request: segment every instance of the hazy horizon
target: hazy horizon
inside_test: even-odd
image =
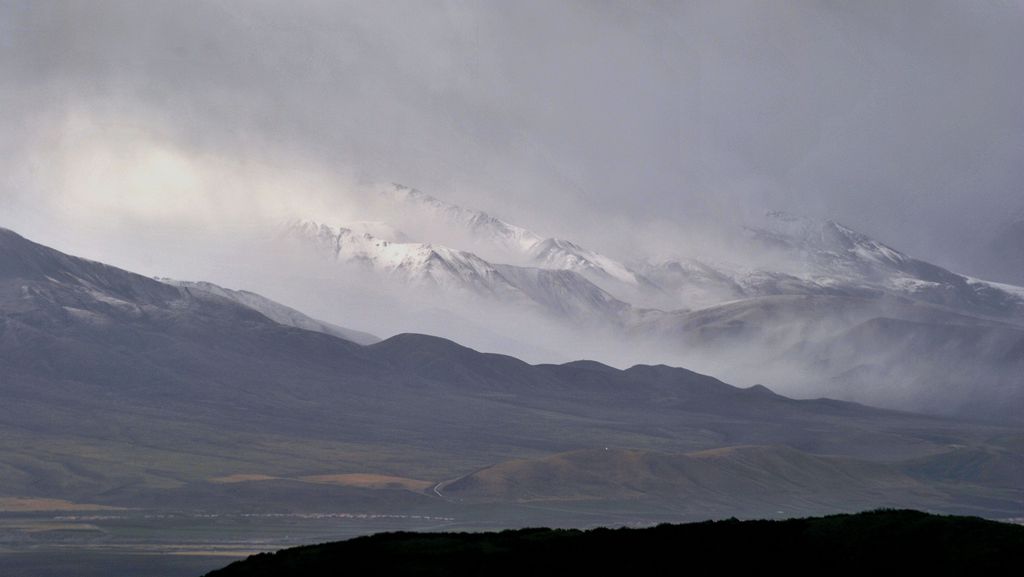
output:
[[[361,217],[353,200],[367,183],[399,182],[551,235],[567,237],[622,258],[701,246],[770,209],[835,219],[915,256],[963,272],[1006,281],[1017,278],[988,247],[998,230],[1024,218],[1021,190],[1024,150],[1024,77],[1016,72],[1015,56],[1024,52],[1024,4],[1016,2],[788,3],[780,7],[755,2],[603,3],[464,2],[331,4],[100,2],[96,4],[4,2],[0,21],[2,88],[0,224],[69,250],[139,268],[169,256],[168,272],[201,279],[210,243],[223,231],[281,219],[282,215]],[[180,255],[167,255],[162,247],[185,236]],[[193,275],[175,261],[196,263]]]

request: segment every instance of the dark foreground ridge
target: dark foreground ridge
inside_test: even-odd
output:
[[[1024,527],[971,517],[934,515],[911,510],[878,510],[869,512],[777,521],[714,521],[640,529],[596,529],[592,530],[526,529],[484,533],[386,533],[339,542],[288,549],[272,554],[260,554],[210,573],[206,577],[227,577],[371,575],[656,575],[778,571],[783,574],[885,574],[976,575],[1009,573],[1024,549]]]

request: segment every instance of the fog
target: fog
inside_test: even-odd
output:
[[[416,241],[460,243],[451,229],[387,211],[371,192],[382,183],[398,182],[553,236],[568,238],[623,260],[686,256],[741,262],[763,257],[744,253],[735,239],[742,227],[771,209],[835,219],[920,258],[963,272],[1007,282],[1023,282],[1002,234],[1024,219],[1024,80],[1018,60],[1024,52],[1024,4],[1017,2],[693,2],[91,2],[2,2],[0,13],[0,223],[44,244],[147,274],[213,282],[260,292],[326,320],[385,336],[404,331],[432,332],[539,362],[590,356],[616,364],[674,359],[753,381],[705,356],[676,357],[654,346],[623,343],[621,333],[564,328],[543,314],[463,301],[460,295],[424,294],[420,287],[391,287],[374,278],[330,263],[306,261],[276,246],[282,224],[293,218],[340,224],[356,220],[394,220],[415,230]]]
[[[98,140],[130,150],[142,143],[245,167],[243,180],[261,183],[270,171],[287,184],[278,196],[311,195],[303,174],[376,182],[401,182],[614,252],[632,247],[639,228],[730,223],[771,208],[835,218],[917,255],[948,265],[974,266],[966,253],[988,232],[1024,210],[1021,189],[1024,148],[1024,79],[1015,62],[1024,50],[1024,5],[1018,2],[791,2],[781,6],[757,2],[606,3],[492,2],[265,2],[4,2],[0,28],[4,223],[11,225],[15,208],[38,216],[41,235],[60,227],[43,207],[69,194],[61,184],[79,160],[60,159],[65,139]],[[200,218],[218,220],[239,209],[244,184],[193,191],[208,202],[158,199],[134,186],[130,195],[150,195],[111,212],[110,196],[126,196],[90,182],[94,203],[63,205],[95,230],[113,219],[136,220],[158,210],[167,227]]]

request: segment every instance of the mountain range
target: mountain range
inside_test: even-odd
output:
[[[252,292],[227,289],[207,282],[159,280],[55,251],[0,228],[0,551],[16,574],[65,573],[194,574],[223,564],[225,557],[387,530],[473,530],[533,526],[646,525],[724,517],[786,517],[901,506],[1003,519],[1024,517],[1024,431],[1010,419],[987,423],[889,410],[824,398],[796,400],[762,386],[738,387],[693,371],[659,364],[640,364],[621,369],[594,361],[534,365],[502,354],[483,353],[439,337],[409,333],[379,338],[311,317]],[[713,343],[714,321],[702,327]],[[522,276],[542,269],[517,267]]]
[[[482,212],[464,208],[397,184],[377,193],[407,219],[414,215],[421,231],[444,230],[442,236],[460,246],[412,241],[413,236],[387,224],[344,226],[305,220],[288,224],[283,238],[330,261],[343,276],[356,269],[432,297],[439,307],[473,319],[501,309],[486,325],[510,338],[533,343],[538,332],[530,322],[507,322],[511,313],[556,324],[562,332],[544,346],[570,359],[578,352],[566,343],[599,341],[603,359],[622,366],[641,361],[683,364],[745,384],[765,382],[782,391],[802,396],[824,395],[894,408],[982,418],[1020,419],[1024,403],[1024,288],[978,280],[917,259],[835,222],[815,220],[777,212],[767,214],[764,222],[737,232],[737,239],[761,266],[741,265],[688,258],[618,260],[562,238],[546,237]]]
[[[228,291],[206,283],[163,282],[55,251],[0,230],[0,384],[3,394],[0,494],[52,498],[114,506],[198,509],[237,506],[285,509],[322,506],[323,499],[344,499],[373,506],[442,509],[485,503],[517,504],[537,500],[576,503],[582,515],[594,500],[618,503],[613,509],[653,512],[658,504],[690,494],[677,516],[763,511],[765,506],[809,512],[901,502],[998,516],[1020,514],[1020,430],[883,410],[835,400],[792,400],[762,387],[736,388],[709,376],[662,365],[639,365],[622,370],[588,360],[558,365],[531,365],[509,356],[481,353],[437,337],[404,333],[381,341],[312,319],[257,295]],[[728,489],[713,479],[738,476],[751,480]],[[265,503],[259,496],[269,489],[292,496]]]

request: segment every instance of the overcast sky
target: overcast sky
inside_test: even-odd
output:
[[[88,247],[88,237],[167,233],[291,210],[344,210],[345,192],[363,182],[398,182],[526,224],[545,233],[572,237],[607,250],[626,250],[635,231],[734,224],[770,208],[834,218],[916,255],[959,269],[982,266],[977,252],[995,229],[1024,214],[1024,3],[1015,1],[699,2],[376,2],[0,1],[0,223],[44,240]]]

